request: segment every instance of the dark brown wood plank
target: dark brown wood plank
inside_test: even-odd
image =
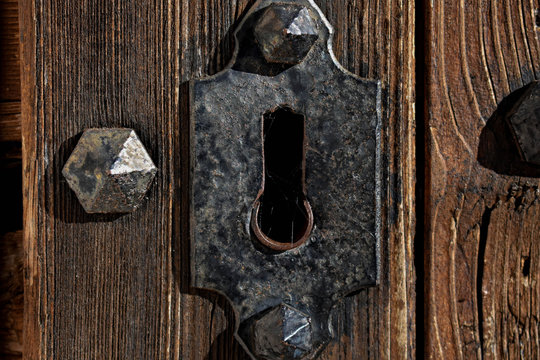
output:
[[[1,103],[0,101],[0,142],[12,141],[21,143],[21,121],[20,106],[20,102],[9,102]]]
[[[187,80],[219,70],[230,57],[232,49],[231,29],[252,1],[199,0],[161,2],[22,0],[21,24],[23,31],[23,116],[25,219],[25,355],[26,359],[57,358],[61,359],[128,358],[239,359],[247,357],[232,338],[233,318],[229,304],[216,294],[190,290],[187,283],[189,263],[187,239],[182,234],[180,195],[184,184],[180,182],[183,163],[181,134],[187,114]],[[337,339],[321,358],[327,359],[414,357],[414,277],[412,255],[414,228],[414,62],[413,58],[414,4],[392,0],[364,1],[319,1],[319,5],[337,29],[334,47],[344,66],[357,74],[381,80],[384,91],[383,100],[385,175],[381,285],[375,289],[365,290],[341,303],[335,320]],[[74,144],[77,134],[91,126],[126,126],[136,129],[160,171],[139,211],[116,218],[96,218],[85,214],[59,173]]]
[[[19,67],[20,63],[19,48],[18,6],[18,0],[2,0],[0,3],[0,90],[0,99],[3,101],[9,101],[20,100],[20,75]]]
[[[427,39],[426,62],[427,66],[426,109],[427,174],[426,205],[426,357],[432,359],[529,359],[538,358],[539,341],[538,334],[538,264],[540,260],[537,246],[539,239],[538,187],[540,183],[537,178],[500,174],[481,165],[477,159],[481,135],[498,105],[510,93],[540,76],[540,35],[536,17],[539,4],[536,0],[506,1],[437,1],[427,2]],[[490,155],[497,159],[496,151]]]
[[[0,274],[0,359],[22,359],[23,298],[23,281],[22,220],[21,148],[20,87],[20,79],[18,9],[18,0],[0,0],[0,171],[4,192],[0,206]]]
[[[536,190],[528,187],[520,187],[508,201],[498,201],[491,211],[489,224],[487,228],[487,239],[485,251],[485,264],[490,267],[485,269],[482,281],[483,305],[483,353],[486,358],[498,358],[505,354],[511,359],[527,358],[534,359],[539,357],[539,336],[536,318],[538,314],[538,288],[537,281],[539,273],[538,257],[540,256],[538,242],[540,235],[540,203]]]

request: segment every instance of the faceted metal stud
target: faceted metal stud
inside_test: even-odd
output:
[[[508,122],[512,129],[520,151],[520,155],[524,161],[533,165],[540,166],[540,81],[535,81],[528,85],[523,93],[514,106],[507,118]]]
[[[86,212],[91,213],[125,213],[134,211],[140,204],[148,188],[156,173],[157,169],[135,132],[131,129],[117,128],[109,129],[89,129],[85,131],[66,163],[62,172],[70,187],[75,193]]]
[[[300,359],[309,353],[312,349],[312,331],[311,320],[309,316],[286,304],[282,304],[269,311],[265,314],[253,324],[253,353],[257,358],[271,360],[296,359]]]
[[[255,37],[260,50],[266,60],[271,63],[298,64],[304,59],[318,38],[318,34],[317,23],[310,14],[310,10],[306,7],[300,5],[286,4],[273,4],[268,7],[261,16],[254,28]]]

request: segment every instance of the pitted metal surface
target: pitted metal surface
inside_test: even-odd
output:
[[[155,166],[143,145],[134,131],[130,129],[120,128],[109,128],[105,129],[89,129],[85,131],[66,163],[62,172],[70,187],[75,193],[86,212],[91,213],[125,213],[134,211],[140,204],[157,171]]]
[[[540,81],[533,81],[525,87],[525,90],[522,95],[518,100],[507,119],[512,129],[520,150],[520,154],[523,160],[535,166],[540,166]]]
[[[238,327],[237,338],[253,355],[253,324],[264,311],[285,304],[310,317],[310,351],[302,354],[302,358],[314,358],[330,339],[329,318],[332,309],[340,298],[363,287],[376,285],[379,277],[380,207],[380,87],[378,82],[359,78],[344,70],[336,61],[331,48],[332,28],[312,0],[294,1],[295,6],[305,7],[318,31],[316,41],[297,65],[268,63],[253,40],[254,27],[273,3],[286,4],[291,2],[260,0],[248,13],[236,32],[237,48],[231,66],[214,76],[192,82],[191,155],[191,212],[192,286],[219,291],[229,299],[237,314]],[[263,179],[263,114],[283,106],[305,116],[305,192],[313,213],[313,227],[306,241],[292,250],[277,252],[263,247],[253,234],[251,225],[253,208]]]
[[[271,309],[263,314],[253,323],[249,332],[253,334],[250,348],[252,349],[255,356],[262,359],[272,360],[289,359],[287,358],[299,359],[310,353],[312,346],[312,339],[311,320],[309,316],[286,304],[281,304],[276,307]]]
[[[304,6],[293,4],[272,4],[266,8],[257,21],[254,28],[255,39],[259,49],[267,62],[275,63],[296,64],[302,61],[318,38],[318,32],[314,17],[310,12],[314,11]]]

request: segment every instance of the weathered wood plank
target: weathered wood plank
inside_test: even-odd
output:
[[[187,116],[186,82],[191,78],[218,71],[229,59],[232,49],[231,29],[252,1],[199,0],[161,2],[22,0],[21,24],[23,31],[23,86],[22,91],[25,197],[25,358],[93,359],[103,356],[114,358],[235,359],[246,358],[236,342],[231,340],[234,316],[225,300],[214,294],[188,290],[189,254],[180,195],[185,188],[182,180],[185,142],[181,135]],[[414,226],[414,63],[413,56],[414,4],[390,0],[367,1],[316,1],[337,29],[334,47],[344,66],[359,75],[381,79],[384,92],[383,100],[385,176],[381,285],[351,297],[339,306],[336,322],[337,341],[328,348],[322,359],[414,357],[414,276],[412,259]],[[160,170],[145,202],[137,212],[117,218],[86,216],[59,173],[62,165],[74,145],[74,138],[87,127],[124,126],[135,128]]]
[[[21,142],[21,125],[20,102],[18,101],[16,102],[0,102],[0,142],[6,141],[10,141]]]
[[[0,153],[0,172],[4,191],[0,205],[0,359],[22,359],[23,297],[23,286],[22,265],[23,261],[22,240],[22,220],[21,147],[21,133],[20,102],[18,2],[17,0],[0,0]]]
[[[22,239],[22,231],[15,231],[6,233],[0,236],[0,358],[5,359],[20,359],[22,355],[23,307],[23,262]]]
[[[489,214],[489,225],[483,230],[487,231],[485,247],[485,266],[481,286],[483,296],[482,309],[483,356],[489,359],[507,356],[512,359],[527,358],[533,359],[539,356],[539,340],[537,316],[538,312],[538,289],[537,279],[539,274],[538,261],[538,242],[540,234],[540,202],[536,189],[519,187],[507,199],[499,200]]]
[[[481,165],[477,159],[481,134],[499,103],[513,91],[540,76],[540,56],[539,29],[535,19],[538,4],[535,0],[505,1],[488,0],[454,1],[437,0],[427,3],[427,30],[426,141],[428,146],[426,208],[426,356],[431,359],[510,358],[538,358],[538,284],[535,280],[538,274],[539,255],[536,248],[539,239],[538,179],[500,174]]]
[[[0,99],[3,101],[16,101],[20,100],[20,76],[19,67],[20,63],[19,48],[18,6],[18,0],[2,0],[0,3],[0,90]]]

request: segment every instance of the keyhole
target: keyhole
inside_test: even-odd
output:
[[[262,136],[263,150],[263,179],[261,189],[255,202],[252,217],[251,224],[254,234],[262,244],[274,250],[281,251],[289,250],[302,244],[310,234],[313,224],[313,214],[309,203],[306,198],[305,183],[305,119],[304,115],[294,112],[291,108],[284,106],[263,114],[263,132]]]

